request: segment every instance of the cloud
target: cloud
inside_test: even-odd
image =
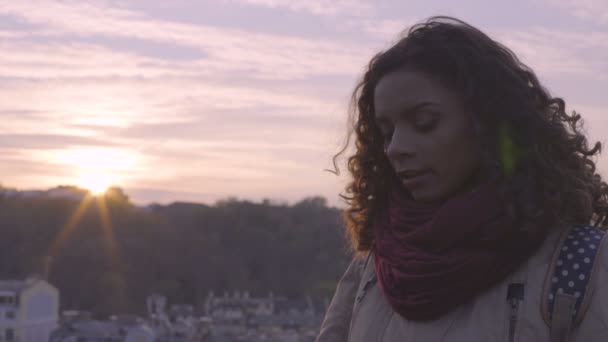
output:
[[[39,149],[43,150],[52,149],[63,148],[75,145],[84,146],[121,146],[105,140],[77,136],[46,134],[0,134],[0,146],[6,149],[10,148],[22,150],[25,149]]]
[[[409,27],[418,22],[411,18],[409,19],[400,20],[390,19],[378,20],[374,19],[358,20],[351,23],[352,26],[358,26],[364,32],[372,36],[380,38],[384,40],[394,40],[400,38],[409,28]]]
[[[585,20],[590,20],[600,24],[608,24],[608,3],[603,0],[560,0],[554,1],[543,1],[544,4],[557,7],[562,8],[576,17]]]
[[[136,38],[144,40],[170,43],[198,48],[207,57],[186,65],[188,71],[197,70],[207,73],[237,72],[247,76],[269,79],[295,78],[318,74],[350,74],[358,70],[365,62],[366,48],[359,45],[346,45],[337,41],[310,40],[273,34],[265,34],[236,29],[230,29],[201,25],[186,24],[157,20],[129,10],[112,8],[81,2],[44,2],[35,4],[24,2],[13,2],[0,4],[0,13],[19,17],[29,22],[44,25],[46,29],[60,30],[67,34],[85,37],[95,35]],[[176,65],[165,64],[156,67],[168,66],[160,70],[166,72],[176,69]],[[148,65],[145,60],[135,65]],[[155,60],[146,60],[154,65]],[[75,54],[74,50],[65,52]],[[114,54],[114,58],[120,58]]]
[[[597,79],[608,72],[608,33],[588,31],[580,32],[538,27],[533,29],[513,31],[498,31],[494,33],[497,39],[511,49],[528,65],[542,76],[563,77],[567,75],[577,75]]]
[[[367,16],[374,11],[373,3],[368,1],[356,0],[240,0],[239,2],[258,6],[262,6],[275,9],[276,8],[282,8],[294,11],[305,11],[317,15],[344,15]]]
[[[0,54],[0,73],[6,78],[23,78],[28,79],[61,78],[104,77],[108,75],[126,77],[153,77],[163,75],[177,75],[184,74],[177,65],[157,59],[140,56],[131,53],[117,52],[104,47],[88,44],[79,44],[60,42],[41,43],[21,42],[10,40],[0,41],[0,48],[6,53]]]
[[[596,161],[596,164],[598,171],[603,177],[604,181],[608,181],[608,159],[605,155],[605,148],[608,143],[606,139],[606,132],[608,132],[608,118],[606,115],[608,111],[607,106],[593,106],[575,103],[567,107],[576,111],[582,116],[583,122],[583,130],[586,134],[588,144],[591,148],[597,141],[601,143],[603,148],[603,152]]]
[[[74,79],[39,82],[21,81],[0,82],[0,89],[6,97],[0,107],[4,114],[4,128],[23,133],[43,133],[49,130],[67,133],[81,130],[84,135],[94,135],[111,128],[123,128],[145,124],[152,125],[191,124],[203,118],[209,126],[229,119],[234,122],[263,121],[267,112],[266,121],[288,124],[290,119],[294,124],[302,121],[331,116],[339,106],[338,102],[290,91],[280,92],[263,86],[258,89],[204,81],[199,79],[166,78],[144,79]],[[43,126],[35,125],[42,120],[50,123]]]
[[[401,19],[381,14],[372,1],[314,1],[238,0],[227,3],[235,10],[246,11],[255,6],[278,10],[258,12],[296,15],[309,19],[312,15],[332,29],[326,36],[312,38],[276,31],[223,27],[219,21],[212,24],[178,19],[147,11],[142,1],[138,10],[115,1],[8,1],[0,3],[0,16],[11,18],[13,24],[0,27],[0,92],[3,98],[0,108],[0,150],[3,166],[0,177],[10,185],[24,186],[66,184],[78,176],[60,156],[76,149],[122,149],[138,160],[133,168],[119,170],[124,187],[133,190],[140,202],[147,196],[212,199],[234,195],[250,198],[270,197],[291,199],[321,193],[335,202],[343,180],[321,170],[331,167],[331,156],[337,151],[345,129],[345,115],[349,92],[371,56],[414,22],[410,17]],[[606,74],[607,40],[605,32],[548,29],[540,27],[488,32],[510,47],[543,76],[566,79],[576,78],[599,80]]]
[[[38,183],[65,182],[77,176],[71,168],[57,168],[63,161],[50,155],[61,156],[88,139],[105,140],[108,144],[136,150],[146,157],[134,170],[123,170],[120,175],[127,187],[158,189],[176,193],[186,193],[193,190],[225,196],[239,194],[251,196],[264,193],[293,193],[307,189],[318,180],[309,175],[322,169],[317,160],[325,160],[326,153],[317,141],[327,125],[321,118],[330,114],[338,105],[321,91],[332,86],[329,78],[321,86],[303,89],[294,84],[284,85],[283,79],[311,80],[316,75],[336,74],[349,75],[361,54],[335,44],[269,35],[259,35],[237,30],[227,31],[202,26],[177,24],[145,19],[128,11],[100,13],[98,8],[87,6],[61,10],[52,4],[43,11],[38,8],[12,8],[12,13],[44,26],[40,33],[54,38],[39,40],[33,35],[1,42],[7,54],[2,55],[0,87],[7,100],[1,104],[5,116],[12,118],[4,128],[8,133],[27,134],[77,134],[77,138],[67,139],[50,152],[41,150],[39,145],[23,146],[19,161],[11,162],[11,170],[24,166],[36,174],[14,175],[6,178],[18,184],[32,184],[38,176]],[[125,37],[198,48],[201,53],[196,59],[178,60],[126,51],[92,43],[91,39],[100,36]],[[65,12],[69,18],[56,21]],[[87,43],[76,42],[85,36]]]
[[[333,130],[331,113],[338,105],[297,93],[280,93],[267,90],[206,83],[196,79],[166,78],[140,80],[119,78],[103,81],[92,79],[71,79],[40,82],[14,81],[5,87],[8,101],[3,105],[14,110],[3,111],[5,139],[0,137],[0,147],[19,149],[19,161],[10,162],[10,171],[23,167],[28,173],[13,173],[2,180],[14,184],[33,184],[37,176],[40,184],[58,183],[65,184],[77,177],[73,160],[70,167],[59,157],[76,148],[111,147],[135,151],[144,158],[135,167],[120,171],[118,175],[125,187],[164,188],[168,191],[187,192],[197,188],[204,193],[209,191],[221,197],[237,194],[254,198],[255,194],[274,194],[289,193],[293,196],[300,191],[312,189],[324,167],[328,167],[331,155],[337,148],[336,137],[342,133]],[[17,147],[20,138],[23,145]]]

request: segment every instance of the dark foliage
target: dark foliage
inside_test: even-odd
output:
[[[190,203],[175,203],[167,206],[155,205],[143,208],[132,205],[120,189],[112,189],[102,200],[109,213],[111,230],[105,228],[99,204],[93,199],[76,224],[70,225],[70,221],[83,201],[39,195],[29,197],[0,194],[0,279],[21,278],[36,273],[43,273],[45,260],[50,260],[49,281],[60,289],[62,309],[88,310],[99,315],[114,313],[144,313],[146,296],[155,292],[165,294],[170,302],[201,305],[210,290],[219,293],[248,290],[251,296],[266,296],[269,292],[294,297],[309,295],[316,297],[330,296],[349,258],[338,208],[327,208],[325,199],[317,197],[307,198],[292,206],[271,204],[269,200],[257,203],[232,199],[221,201],[212,206]],[[71,228],[65,239],[58,238],[66,227]]]

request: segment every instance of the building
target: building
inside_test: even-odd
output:
[[[41,279],[32,277],[25,280],[6,280],[0,281],[0,341],[7,341],[32,342],[48,341],[50,334],[58,325],[59,300],[59,292],[55,287]]]
[[[226,292],[223,297],[218,297],[211,291],[208,295],[205,302],[205,314],[208,316],[220,321],[231,321],[245,324],[250,317],[271,316],[274,314],[274,296],[272,292],[266,297],[256,298],[250,297],[248,292],[241,293],[235,291],[232,297]]]
[[[159,294],[153,294],[147,298],[148,318],[148,323],[151,328],[156,334],[156,342],[190,342],[209,341],[209,337],[211,328],[212,320],[208,317],[201,317],[196,314],[193,305],[172,305],[168,312],[166,311],[167,301],[166,297]]]
[[[90,342],[156,342],[156,336],[152,329],[141,320],[126,320],[113,318],[115,319],[108,321],[85,320],[69,322],[54,331],[48,341],[53,342],[79,342],[83,341]]]

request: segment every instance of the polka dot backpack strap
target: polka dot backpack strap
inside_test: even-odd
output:
[[[543,317],[550,329],[551,342],[557,342],[568,341],[570,331],[581,322],[589,305],[595,285],[594,276],[597,264],[596,259],[607,235],[604,230],[589,225],[585,226],[576,226],[564,233],[561,237],[554,252],[551,264],[547,272],[541,301]]]

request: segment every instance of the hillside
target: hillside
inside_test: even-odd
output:
[[[252,296],[273,293],[294,297],[309,295],[320,298],[331,295],[338,279],[349,260],[338,208],[327,208],[325,199],[319,197],[307,198],[291,206],[273,204],[268,201],[257,203],[229,199],[210,205],[191,203],[175,203],[168,205],[134,206],[120,188],[113,188],[103,198],[87,200],[87,193],[75,188],[64,187],[50,192],[0,191],[0,278],[20,278],[36,272],[43,273],[45,260],[49,260],[49,281],[61,290],[62,308],[88,310],[101,315],[120,312],[139,313],[144,310],[145,297],[154,292],[166,294],[171,302],[200,304],[210,289],[219,294],[228,291],[249,291]]]

